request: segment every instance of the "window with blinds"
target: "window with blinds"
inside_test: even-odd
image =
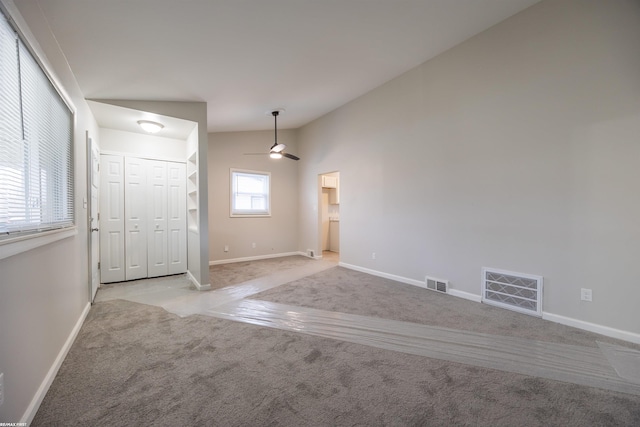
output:
[[[73,178],[73,147],[72,142],[73,114],[27,47],[2,13],[0,14],[0,241],[23,235],[72,226],[74,221]]]

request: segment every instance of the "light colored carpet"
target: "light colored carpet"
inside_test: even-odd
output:
[[[247,261],[209,266],[211,289],[216,289],[240,283],[263,276],[267,275],[274,271],[280,271],[302,266],[315,260],[302,256],[289,256],[252,261]]]
[[[186,425],[193,426],[366,426],[391,425],[440,426],[462,425],[489,426],[640,426],[640,397],[593,388],[459,364],[360,345],[197,315],[181,318],[156,307],[116,299],[95,304],[35,417],[33,425],[152,426]],[[474,331],[590,346],[597,340],[615,342],[596,335],[492,307],[463,300],[341,268],[333,268],[252,296],[256,299],[455,328],[463,325]],[[242,282],[240,265],[231,280]],[[248,278],[256,271],[249,267]]]

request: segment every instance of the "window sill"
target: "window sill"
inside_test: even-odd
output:
[[[54,242],[63,239],[74,236],[78,234],[77,226],[43,232],[31,235],[17,237],[0,241],[0,259],[4,259]]]

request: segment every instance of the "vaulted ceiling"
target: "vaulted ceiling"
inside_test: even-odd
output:
[[[113,99],[205,101],[208,107],[208,130],[212,132],[270,129],[273,123],[268,111],[279,107],[286,110],[278,120],[281,128],[297,128],[321,116],[537,2],[536,0],[156,0],[14,0],[18,7],[25,2],[37,2],[72,69],[87,99]]]

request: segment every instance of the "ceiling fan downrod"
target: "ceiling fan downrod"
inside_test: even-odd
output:
[[[283,144],[278,144],[277,137],[277,115],[278,117],[280,111],[276,110],[271,112],[274,118],[274,143],[270,150],[272,154],[273,153],[279,153],[285,149],[285,145]]]

